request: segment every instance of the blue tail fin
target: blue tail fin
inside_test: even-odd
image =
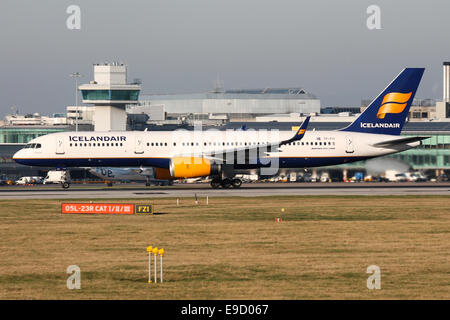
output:
[[[369,133],[399,135],[401,131],[409,111],[411,105],[425,69],[423,68],[405,68],[387,87],[387,88],[383,91],[373,100],[362,114],[352,123],[340,131],[345,131]]]

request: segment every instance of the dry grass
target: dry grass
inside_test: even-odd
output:
[[[151,216],[89,216],[60,214],[60,200],[0,201],[0,299],[7,299],[219,299],[423,299],[450,299],[450,198],[443,196],[399,197],[370,197],[300,196],[296,197],[210,198],[210,205],[206,206],[203,198],[197,207],[192,199],[182,199],[178,208],[174,199],[149,199],[160,214]],[[165,248],[165,283],[147,284],[147,254],[145,249],[149,244]],[[66,267],[73,264],[80,266],[82,290],[67,290],[66,285]],[[373,264],[381,266],[381,290],[366,289],[366,268]],[[274,217],[282,217],[284,222],[276,223]]]

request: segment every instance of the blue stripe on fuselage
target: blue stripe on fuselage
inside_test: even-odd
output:
[[[104,158],[86,159],[84,158],[80,159],[74,158],[66,159],[62,158],[60,159],[14,159],[17,163],[30,166],[55,167],[135,167],[144,166],[153,167],[168,168],[170,159],[166,158]]]
[[[142,166],[164,168],[169,168],[170,158],[114,158],[78,159],[74,158],[66,159],[62,158],[60,159],[14,159],[17,163],[30,166],[55,167],[137,167]],[[312,157],[306,158],[300,157],[282,157],[278,158],[278,166],[276,163],[269,164],[267,159],[263,159],[263,161],[253,165],[245,164],[237,164],[233,166],[237,169],[250,169],[264,166],[268,166],[284,168],[295,168],[314,167],[334,165],[364,160],[371,157],[360,157],[348,156],[346,157]],[[277,160],[272,158],[271,161],[277,161]]]

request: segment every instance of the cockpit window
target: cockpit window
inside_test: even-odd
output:
[[[40,143],[29,143],[31,144],[27,144],[23,147],[26,148],[32,148],[32,149],[36,148],[40,148],[42,147]]]

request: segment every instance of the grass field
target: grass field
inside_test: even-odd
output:
[[[0,201],[0,299],[277,299],[450,299],[450,196],[404,196],[400,197],[356,196],[295,196],[290,197],[226,198],[210,198],[208,206],[202,198],[197,206],[193,199],[180,199],[180,206],[176,205],[176,199],[153,199],[132,201],[136,203],[150,202],[154,204],[157,215],[138,216],[104,215],[60,215],[60,200]],[[145,248],[149,245],[163,247],[166,252],[164,263],[164,284],[148,284],[147,255]],[[78,265],[81,269],[81,290],[68,290],[66,286],[68,265]],[[368,265],[378,265],[381,269],[381,290],[368,290],[366,285]],[[275,222],[275,217],[281,217],[283,222]]]

